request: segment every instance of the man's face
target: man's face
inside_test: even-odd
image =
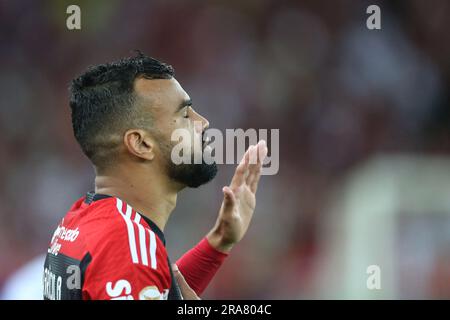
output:
[[[204,133],[209,124],[205,118],[195,111],[190,98],[175,78],[167,79],[147,79],[141,78],[136,80],[135,85],[135,91],[143,102],[141,107],[148,108],[153,118],[153,126],[155,130],[151,130],[157,133],[155,137],[158,141],[162,159],[166,166],[168,176],[175,181],[190,187],[197,187],[212,180],[215,176],[217,172],[217,167],[215,163],[211,164],[207,164],[202,160],[202,164],[194,164],[194,156],[196,151],[203,160],[202,154],[205,148],[210,148],[204,140]],[[177,165],[171,160],[172,148],[180,142],[171,140],[172,134],[176,129],[182,129],[189,133],[191,138],[191,142],[183,140],[182,143],[194,147],[194,143],[202,147],[198,149],[191,148],[191,162],[188,164],[181,164]]]

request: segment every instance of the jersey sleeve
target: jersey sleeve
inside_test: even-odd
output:
[[[193,248],[184,254],[176,263],[181,273],[184,277],[188,285],[195,291],[197,295],[201,295],[208,285],[228,255],[228,254],[218,251],[210,245],[206,237],[205,237]]]
[[[167,254],[163,245],[151,231],[133,223],[116,223],[114,227],[106,232],[99,231],[102,240],[93,240],[94,245],[90,248],[92,260],[86,270],[82,291],[83,299],[106,300],[156,300],[167,299],[171,281],[168,265]]]

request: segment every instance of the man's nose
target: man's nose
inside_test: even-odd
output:
[[[209,122],[206,118],[202,117],[203,125],[203,131],[206,130],[209,126]]]
[[[196,117],[195,121],[197,121],[201,122],[201,127],[202,131],[206,130],[209,126],[209,122],[206,118],[199,114],[195,112],[195,117]]]

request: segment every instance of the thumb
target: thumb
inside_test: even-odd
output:
[[[200,299],[193,289],[188,285],[184,277],[179,270],[176,264],[173,264],[172,267],[173,274],[180,288],[182,295],[185,300],[200,300]]]

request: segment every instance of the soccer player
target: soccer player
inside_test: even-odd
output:
[[[171,141],[171,134],[176,129],[186,129],[202,147],[200,151],[192,150],[192,157],[208,148],[204,133],[209,124],[207,120],[195,111],[190,98],[177,81],[172,67],[140,53],[136,56],[89,68],[84,74],[73,80],[70,89],[70,102],[74,135],[84,153],[95,167],[95,190],[75,202],[57,228],[51,240],[45,262],[43,282],[45,299],[198,299],[234,245],[241,240],[247,230],[255,208],[255,196],[261,171],[262,162],[268,151],[264,141],[249,147],[237,167],[229,186],[223,187],[224,197],[215,226],[195,247],[186,253],[172,267],[169,261],[163,232],[167,221],[176,204],[178,192],[186,187],[197,187],[213,179],[217,171],[216,164],[175,164],[171,159],[171,151],[176,142]]]

